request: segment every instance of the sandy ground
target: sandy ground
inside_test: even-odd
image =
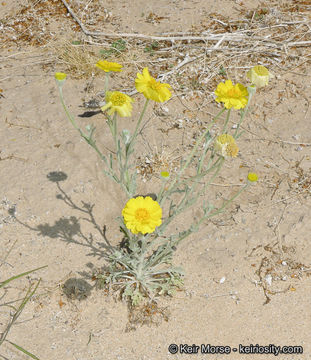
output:
[[[308,62],[302,68],[277,74],[268,87],[258,93],[245,123],[245,132],[239,140],[240,153],[236,159],[228,161],[210,191],[216,197],[226,197],[238,190],[249,171],[257,171],[260,181],[244,192],[224,214],[205,224],[200,231],[187,238],[177,250],[174,264],[183,266],[186,272],[184,289],[171,298],[158,299],[168,318],[129,331],[127,305],[96,289],[92,280],[92,270],[102,268],[103,238],[98,230],[106,225],[108,239],[117,245],[121,237],[115,220],[127,200],[115,184],[103,175],[99,159],[91,148],[84,143],[66,118],[59,101],[53,75],[62,65],[49,64],[44,66],[46,47],[3,41],[1,54],[0,143],[0,194],[1,280],[40,266],[49,266],[12,283],[1,292],[0,329],[4,329],[10,318],[10,308],[5,305],[22,298],[31,282],[42,279],[36,294],[27,305],[7,338],[22,346],[41,359],[117,360],[212,359],[273,359],[274,355],[247,355],[232,350],[230,354],[180,354],[169,354],[169,344],[221,345],[239,349],[239,345],[303,346],[303,354],[293,355],[279,354],[280,359],[311,359],[311,299],[310,200],[310,84],[311,68]],[[112,18],[105,29],[120,33],[138,32],[142,34],[188,31],[212,12],[237,19],[241,6],[253,9],[259,5],[259,1],[236,2],[232,1],[120,1],[116,3],[108,0],[99,2],[106,9],[103,15]],[[151,119],[139,140],[137,152],[141,157],[168,144],[168,150],[182,153],[183,128],[175,128],[165,133],[157,129],[168,129],[167,121],[184,117],[186,108],[195,109],[194,100],[189,99],[182,104],[175,97],[166,104],[166,114],[157,117],[157,109],[150,107],[146,119]],[[97,141],[108,148],[112,145],[103,113],[87,119],[78,118],[85,111],[82,107],[87,79],[74,80],[69,77],[64,90],[67,105],[82,124],[93,123],[97,129]],[[50,23],[59,38],[78,33],[71,18],[64,9],[58,19],[51,18]],[[15,16],[26,2],[6,1],[0,4],[1,17]],[[10,360],[28,358],[6,342],[0,348],[1,358]],[[146,182],[140,180],[141,193],[155,192],[159,185],[158,179],[152,175]],[[206,124],[218,110],[214,102],[198,115]],[[194,207],[173,224],[178,231],[197,213]],[[81,279],[87,283],[78,295],[77,289],[71,292],[68,279]],[[134,128],[135,116],[122,121],[120,127]],[[103,78],[94,78],[93,87],[97,91],[103,88]],[[52,172],[62,172],[66,176],[58,182],[53,181]],[[143,102],[142,96],[135,95],[136,115]],[[189,127],[185,142],[190,141],[195,129]],[[113,76],[114,85],[120,85],[121,80]],[[8,250],[13,246],[5,261]]]

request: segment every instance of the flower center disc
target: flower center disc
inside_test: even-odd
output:
[[[230,89],[228,92],[228,96],[233,98],[237,98],[240,97],[241,93],[240,95],[240,91],[239,91],[234,88]]]
[[[149,219],[150,215],[147,209],[143,208],[138,208],[140,209],[137,209],[135,213],[135,217],[138,221],[143,222]]]
[[[161,86],[161,83],[156,81],[155,79],[151,79],[149,82],[149,87],[152,89],[157,91]]]
[[[121,106],[126,102],[126,98],[124,94],[120,93],[116,93],[111,96],[111,101],[114,106]]]

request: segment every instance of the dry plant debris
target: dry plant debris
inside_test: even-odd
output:
[[[136,330],[137,326],[148,325],[148,326],[155,325],[160,325],[162,320],[167,321],[169,320],[169,312],[167,308],[159,306],[155,301],[151,301],[150,303],[146,303],[139,306],[133,306],[129,305],[128,323],[126,327],[127,332],[131,331]]]
[[[292,190],[296,193],[303,193],[305,196],[310,195],[311,191],[311,168],[310,168],[306,171],[300,166],[301,162],[302,162],[303,158],[301,160],[296,162],[294,168],[294,169],[296,173],[296,177],[293,179],[291,179],[292,184],[289,183],[291,190]]]
[[[71,76],[75,78],[90,78],[95,73],[96,69],[94,65],[98,60],[98,58],[93,51],[86,51],[86,46],[81,44],[77,44],[65,40],[59,43],[58,42],[57,51],[53,51],[57,57],[59,63],[63,64],[63,68],[70,71],[72,75]],[[50,49],[53,50],[53,46],[54,45],[50,44]]]
[[[255,273],[259,277],[259,281],[254,281],[254,283],[262,288],[266,299],[264,304],[268,304],[271,300],[271,296],[289,291],[297,291],[294,286],[297,281],[302,279],[304,275],[308,277],[311,275],[311,268],[294,259],[295,253],[295,247],[288,247],[283,245],[281,249],[282,253],[276,247],[280,244],[277,242],[272,245],[259,245],[250,252],[249,257],[257,256],[261,259],[258,267]],[[251,266],[257,267],[256,263]]]
[[[85,35],[93,37],[98,45],[109,38],[126,39],[136,53],[136,60],[147,54],[158,55],[157,60],[149,59],[159,78],[166,80],[170,77],[170,83],[174,85],[175,90],[187,92],[199,92],[214,89],[216,84],[229,72],[231,76],[233,69],[246,68],[255,63],[261,63],[261,58],[265,59],[264,65],[277,72],[290,70],[296,68],[309,61],[308,47],[311,43],[311,37],[309,24],[310,18],[310,6],[304,1],[286,2],[282,4],[275,1],[264,4],[252,12],[241,12],[241,20],[230,20],[219,14],[208,14],[200,24],[193,26],[190,33],[181,34],[157,35],[130,34],[126,33],[116,34],[102,33],[96,25],[98,13],[104,10],[96,8],[98,2],[92,2],[93,8],[92,26],[88,27],[88,19],[83,2],[70,1],[70,2],[63,1],[74,18],[79,24]],[[146,21],[157,19],[155,14],[149,14]],[[156,46],[151,45],[156,41]],[[86,40],[91,43],[95,41]]]
[[[215,85],[228,76],[233,78],[237,69],[246,69],[255,64],[263,64],[276,74],[296,70],[303,71],[303,66],[310,61],[310,47],[311,43],[310,20],[311,6],[309,2],[299,0],[282,2],[270,1],[251,11],[241,10],[241,19],[231,20],[219,14],[206,14],[201,22],[185,33],[155,34],[150,35],[121,33],[120,34],[104,33],[100,31],[105,23],[115,21],[110,12],[102,6],[101,1],[60,1],[28,0],[29,5],[25,6],[13,17],[2,19],[0,23],[0,38],[6,47],[13,43],[17,45],[26,44],[41,46],[53,38],[54,33],[49,30],[52,20],[64,19],[64,26],[69,22],[73,31],[82,30],[83,35],[79,41],[81,45],[89,44],[94,46],[89,48],[90,57],[97,56],[118,57],[118,51],[110,51],[113,42],[123,42],[125,48],[121,48],[127,55],[128,79],[137,72],[137,67],[143,61],[145,65],[150,65],[158,78],[169,82],[179,94],[203,96],[215,89]],[[67,53],[68,58],[72,58],[73,63],[72,72],[74,73],[77,67],[76,47],[72,46],[71,50],[74,54]],[[154,14],[149,14],[145,21],[158,21],[163,20]],[[130,87],[129,82],[125,82],[123,87]],[[59,58],[60,62],[64,61],[62,54]],[[53,47],[57,49],[57,44],[53,42]],[[86,77],[91,75],[84,71]],[[64,53],[62,47],[59,53]]]
[[[162,152],[157,152],[146,155],[143,159],[140,155],[137,159],[137,171],[141,176],[144,182],[151,179],[151,177],[155,175],[155,176],[160,177],[161,171],[167,171],[171,174],[176,173],[179,168],[180,161],[180,156],[174,157],[172,154],[168,153],[164,150],[160,151]]]
[[[0,41],[3,45],[4,48],[9,47],[13,44],[19,46],[27,44],[33,46],[41,46],[47,43],[55,34],[50,27],[52,19],[67,18],[67,11],[64,5],[59,0],[28,0],[28,5],[22,6],[14,16],[9,16],[3,19],[0,19]],[[75,24],[72,25],[77,29]]]

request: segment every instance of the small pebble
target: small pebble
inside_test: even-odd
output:
[[[183,120],[182,119],[178,119],[177,121],[178,125],[178,128],[182,128],[183,126]]]
[[[219,281],[220,284],[224,283],[226,279],[226,278],[224,275]]]
[[[272,278],[271,274],[267,274],[269,275],[266,275],[265,279],[266,283],[270,286],[272,285]]]

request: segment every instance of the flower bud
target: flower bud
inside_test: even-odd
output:
[[[269,82],[269,79],[273,77],[273,75],[269,72],[267,68],[261,65],[257,65],[247,72],[247,76],[250,80],[252,84],[259,88],[267,86]]]
[[[58,85],[58,86],[62,87],[62,86],[66,80],[67,74],[60,72],[56,72],[55,74],[55,78]]]
[[[248,181],[252,183],[255,182],[259,181],[258,180],[258,175],[255,173],[249,173],[247,177]]]

